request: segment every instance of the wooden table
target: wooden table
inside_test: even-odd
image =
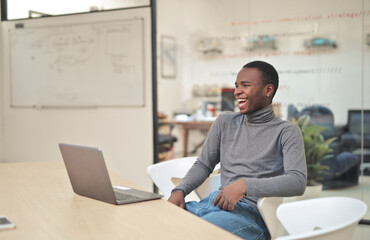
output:
[[[5,215],[16,224],[16,229],[0,230],[0,239],[26,239],[31,240],[56,239],[76,239],[80,240],[87,239],[126,239],[219,239],[240,239],[234,235],[221,229],[162,199],[118,206],[80,196],[73,193],[63,162],[59,161],[46,162],[0,163],[0,215]],[[111,181],[115,185],[134,187],[134,185],[117,175],[110,173]]]
[[[185,157],[187,156],[188,148],[188,141],[189,131],[194,129],[199,130],[204,130],[208,131],[212,125],[213,123],[213,121],[161,121],[165,123],[170,123],[176,125],[181,125],[182,129],[183,145],[183,156]]]

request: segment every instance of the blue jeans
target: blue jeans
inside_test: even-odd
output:
[[[256,210],[249,206],[247,203],[240,201],[235,205],[235,209],[232,211],[225,211],[219,208],[218,205],[214,206],[213,207],[213,203],[220,191],[215,191],[207,197],[203,199],[199,202],[193,201],[186,203],[186,210],[218,226],[244,239],[253,240],[262,240],[270,238],[268,231],[260,214],[256,212]]]

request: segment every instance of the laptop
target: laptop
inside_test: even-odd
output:
[[[101,149],[97,148],[60,143],[59,146],[73,190],[77,194],[94,199],[109,203],[118,205],[152,200],[162,198],[163,196],[159,194],[144,191],[136,189],[118,186],[112,187]]]

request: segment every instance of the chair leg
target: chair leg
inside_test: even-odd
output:
[[[170,159],[174,159],[175,157],[175,153],[174,146],[172,146],[170,151],[171,155],[170,153]]]

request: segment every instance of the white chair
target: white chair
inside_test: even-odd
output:
[[[328,197],[324,198],[318,198],[292,202],[284,203],[277,208],[277,216],[281,223],[290,235],[277,238],[277,240],[304,239],[317,240],[321,239],[330,240],[346,240],[353,239],[354,232],[357,225],[360,220],[365,214],[367,210],[367,207],[365,203],[357,199],[345,197]]]
[[[198,157],[186,157],[184,158],[180,158],[166,161],[159,163],[154,164],[147,167],[147,173],[154,183],[159,189],[166,199],[170,197],[172,189],[174,189],[177,184],[181,182],[181,179],[185,176],[188,171],[193,165],[197,158]],[[194,200],[198,201],[200,199],[196,193],[190,193],[185,199],[186,201],[190,201]],[[218,164],[213,171],[217,171],[220,168]],[[202,194],[202,191],[199,192]]]
[[[280,227],[280,223],[277,217],[276,212],[277,209],[279,205],[283,202],[284,198],[282,197],[262,197],[264,198],[259,198],[257,204],[258,209],[262,216],[270,234],[271,238],[271,239],[275,239],[278,236]]]
[[[202,199],[208,196],[213,192],[219,189],[219,188],[221,184],[220,174],[213,174],[215,175],[210,175],[203,183],[203,184],[196,189],[194,191],[200,199]],[[217,166],[216,167],[217,169]]]
[[[165,199],[168,199],[170,197],[172,189],[174,189],[175,185],[171,178],[183,178],[194,163],[198,157],[186,157],[177,159],[169,160],[151,165],[147,167],[147,173],[154,183],[159,189],[164,196]],[[192,200],[196,200],[187,196],[186,201]]]

